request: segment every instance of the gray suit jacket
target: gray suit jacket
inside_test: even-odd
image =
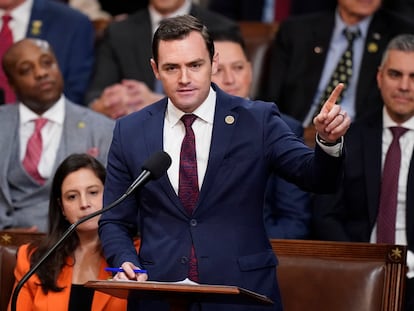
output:
[[[9,168],[14,165],[20,165],[19,159],[13,156],[13,151],[19,143],[19,116],[18,105],[7,105],[0,107],[0,220],[0,229],[12,227],[25,227],[36,225],[42,231],[46,231],[49,195],[52,181],[52,177],[42,186],[32,185],[34,192],[25,194],[25,201],[20,203],[16,206],[16,199],[12,195],[14,192],[9,182]],[[107,156],[112,137],[112,133],[114,125],[114,121],[100,114],[94,112],[87,108],[72,103],[66,99],[65,106],[65,118],[61,141],[57,153],[55,163],[51,163],[54,172],[59,164],[69,155],[73,153],[89,153],[93,155],[104,164],[106,164]],[[25,186],[21,183],[19,191],[32,191],[27,189],[20,189]]]

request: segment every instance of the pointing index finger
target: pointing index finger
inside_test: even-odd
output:
[[[344,88],[344,84],[343,83],[339,83],[332,92],[327,100],[324,105],[325,109],[329,112],[334,106],[335,105],[338,98]]]

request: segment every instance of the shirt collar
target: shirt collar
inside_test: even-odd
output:
[[[62,95],[55,104],[41,116],[42,117],[60,125],[63,125],[65,113],[65,99]],[[40,117],[40,116],[35,113],[23,104],[19,102],[19,107],[20,123],[21,125],[34,120]]]
[[[213,124],[214,116],[216,101],[216,93],[211,86],[210,90],[208,95],[204,102],[193,112],[197,117],[207,123]],[[173,127],[179,122],[181,118],[185,113],[173,105],[170,99],[168,99],[167,112],[166,118],[168,119],[168,123]]]
[[[26,0],[21,4],[10,12],[9,13],[12,17],[11,23],[16,22],[20,23],[18,24],[23,24],[30,20],[30,17],[33,4],[33,0]],[[0,16],[3,16],[6,12],[5,10],[0,9]]]
[[[399,126],[406,128],[410,130],[414,130],[414,117],[411,118],[405,122],[401,124],[397,124],[396,122],[391,119],[385,106],[383,108],[383,127],[386,128],[392,127]]]
[[[162,15],[157,11],[155,9],[150,3],[149,8],[149,12],[152,26],[153,34],[154,34],[159,25],[159,24],[162,20],[166,18],[173,17],[181,15],[189,14],[191,9],[191,0],[186,0],[182,6],[177,10],[167,15]]]

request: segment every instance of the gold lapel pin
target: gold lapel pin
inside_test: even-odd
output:
[[[42,22],[41,20],[33,20],[32,23],[31,33],[36,36],[40,35],[41,32]]]
[[[376,53],[378,51],[378,47],[377,43],[373,42],[370,42],[367,47],[368,52],[371,53]]]

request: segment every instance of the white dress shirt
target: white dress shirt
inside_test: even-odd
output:
[[[26,147],[29,139],[33,134],[35,126],[34,120],[40,117],[48,119],[48,121],[42,129],[41,132],[43,146],[42,153],[39,163],[38,170],[41,176],[45,179],[47,179],[51,177],[56,157],[57,152],[61,139],[65,114],[65,100],[62,95],[61,98],[48,110],[44,114],[40,116],[29,109],[21,103],[19,103],[19,107],[20,123],[19,127],[20,151],[20,161],[23,161],[26,151]]]
[[[407,245],[406,228],[406,201],[407,185],[409,169],[414,147],[414,117],[402,124],[395,123],[389,116],[385,108],[383,110],[383,124],[382,147],[382,166],[384,165],[386,154],[393,138],[393,136],[389,128],[395,126],[401,126],[410,130],[401,136],[399,140],[401,149],[401,162],[398,186],[397,206],[395,230],[395,244]],[[414,277],[414,254],[410,251],[408,251],[407,264],[409,268],[408,277]],[[370,241],[373,243],[377,243],[377,224],[375,224],[372,232]]]
[[[9,23],[9,26],[12,32],[13,36],[13,42],[16,42],[26,37],[27,30],[29,26],[29,23],[33,4],[33,0],[26,0],[20,5],[8,13],[13,17]],[[2,17],[6,13],[4,10],[0,9],[0,17]],[[0,18],[0,28],[1,30],[2,25],[2,21]]]
[[[208,96],[202,105],[197,108],[193,113],[198,117],[192,125],[195,137],[196,146],[197,168],[199,189],[201,188],[207,167],[211,141],[216,101],[216,93],[210,86],[210,91]],[[164,149],[171,157],[172,163],[167,172],[170,181],[176,193],[178,194],[180,154],[182,141],[185,135],[185,129],[184,125],[180,119],[185,113],[176,108],[168,98],[167,110],[165,115],[163,139],[164,143]]]

